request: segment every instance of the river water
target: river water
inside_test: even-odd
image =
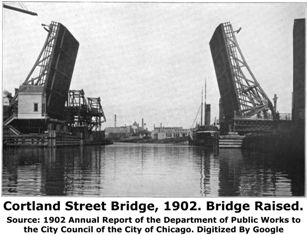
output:
[[[2,195],[33,196],[37,195],[80,196],[113,196],[168,197],[206,197],[229,196],[304,196],[304,162],[300,163],[291,161],[290,157],[281,157],[264,154],[242,151],[238,149],[222,149],[217,153],[198,147],[185,145],[145,144],[118,144],[104,146],[68,147],[53,149],[27,148],[19,148],[3,149],[3,156]]]

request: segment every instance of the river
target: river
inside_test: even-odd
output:
[[[239,149],[220,149],[219,154],[203,148],[185,145],[163,144],[116,144],[104,146],[66,147],[53,149],[31,148],[11,148],[3,150],[2,195],[34,196],[38,195],[77,196],[87,196],[124,197],[128,196],[143,197],[207,197],[230,196],[304,196],[304,163],[292,162],[290,157],[282,158],[265,154],[243,151]]]

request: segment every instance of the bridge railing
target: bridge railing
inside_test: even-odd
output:
[[[258,117],[250,118],[242,117],[235,115],[235,119],[238,120],[243,119],[241,120],[249,119],[254,120],[252,119],[257,120],[273,120],[273,116],[270,114],[269,114],[265,117]],[[279,120],[292,120],[292,116],[291,113],[277,113],[276,115],[276,119]]]

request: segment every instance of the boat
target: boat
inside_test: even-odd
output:
[[[219,132],[217,127],[212,125],[197,125],[192,131],[189,142],[191,146],[192,145],[207,147],[215,147],[219,145]]]
[[[207,147],[212,147],[214,148],[219,146],[219,131],[217,127],[218,126],[210,125],[210,104],[206,104],[206,84],[205,87],[205,102],[203,102],[203,92],[202,90],[201,104],[200,108],[201,112],[201,116],[200,125],[198,123],[195,128],[193,128],[190,135],[189,144],[192,145]],[[195,120],[197,119],[198,113],[197,115]]]

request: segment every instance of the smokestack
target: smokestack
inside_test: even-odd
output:
[[[144,119],[142,117],[142,129],[144,129]]]
[[[274,94],[273,100],[274,104],[273,108],[275,113],[276,113],[277,109],[277,100],[278,98],[276,94]]]
[[[205,125],[210,125],[211,115],[211,105],[209,104],[205,104]]]
[[[114,118],[114,127],[116,127],[117,117],[115,113]]]

